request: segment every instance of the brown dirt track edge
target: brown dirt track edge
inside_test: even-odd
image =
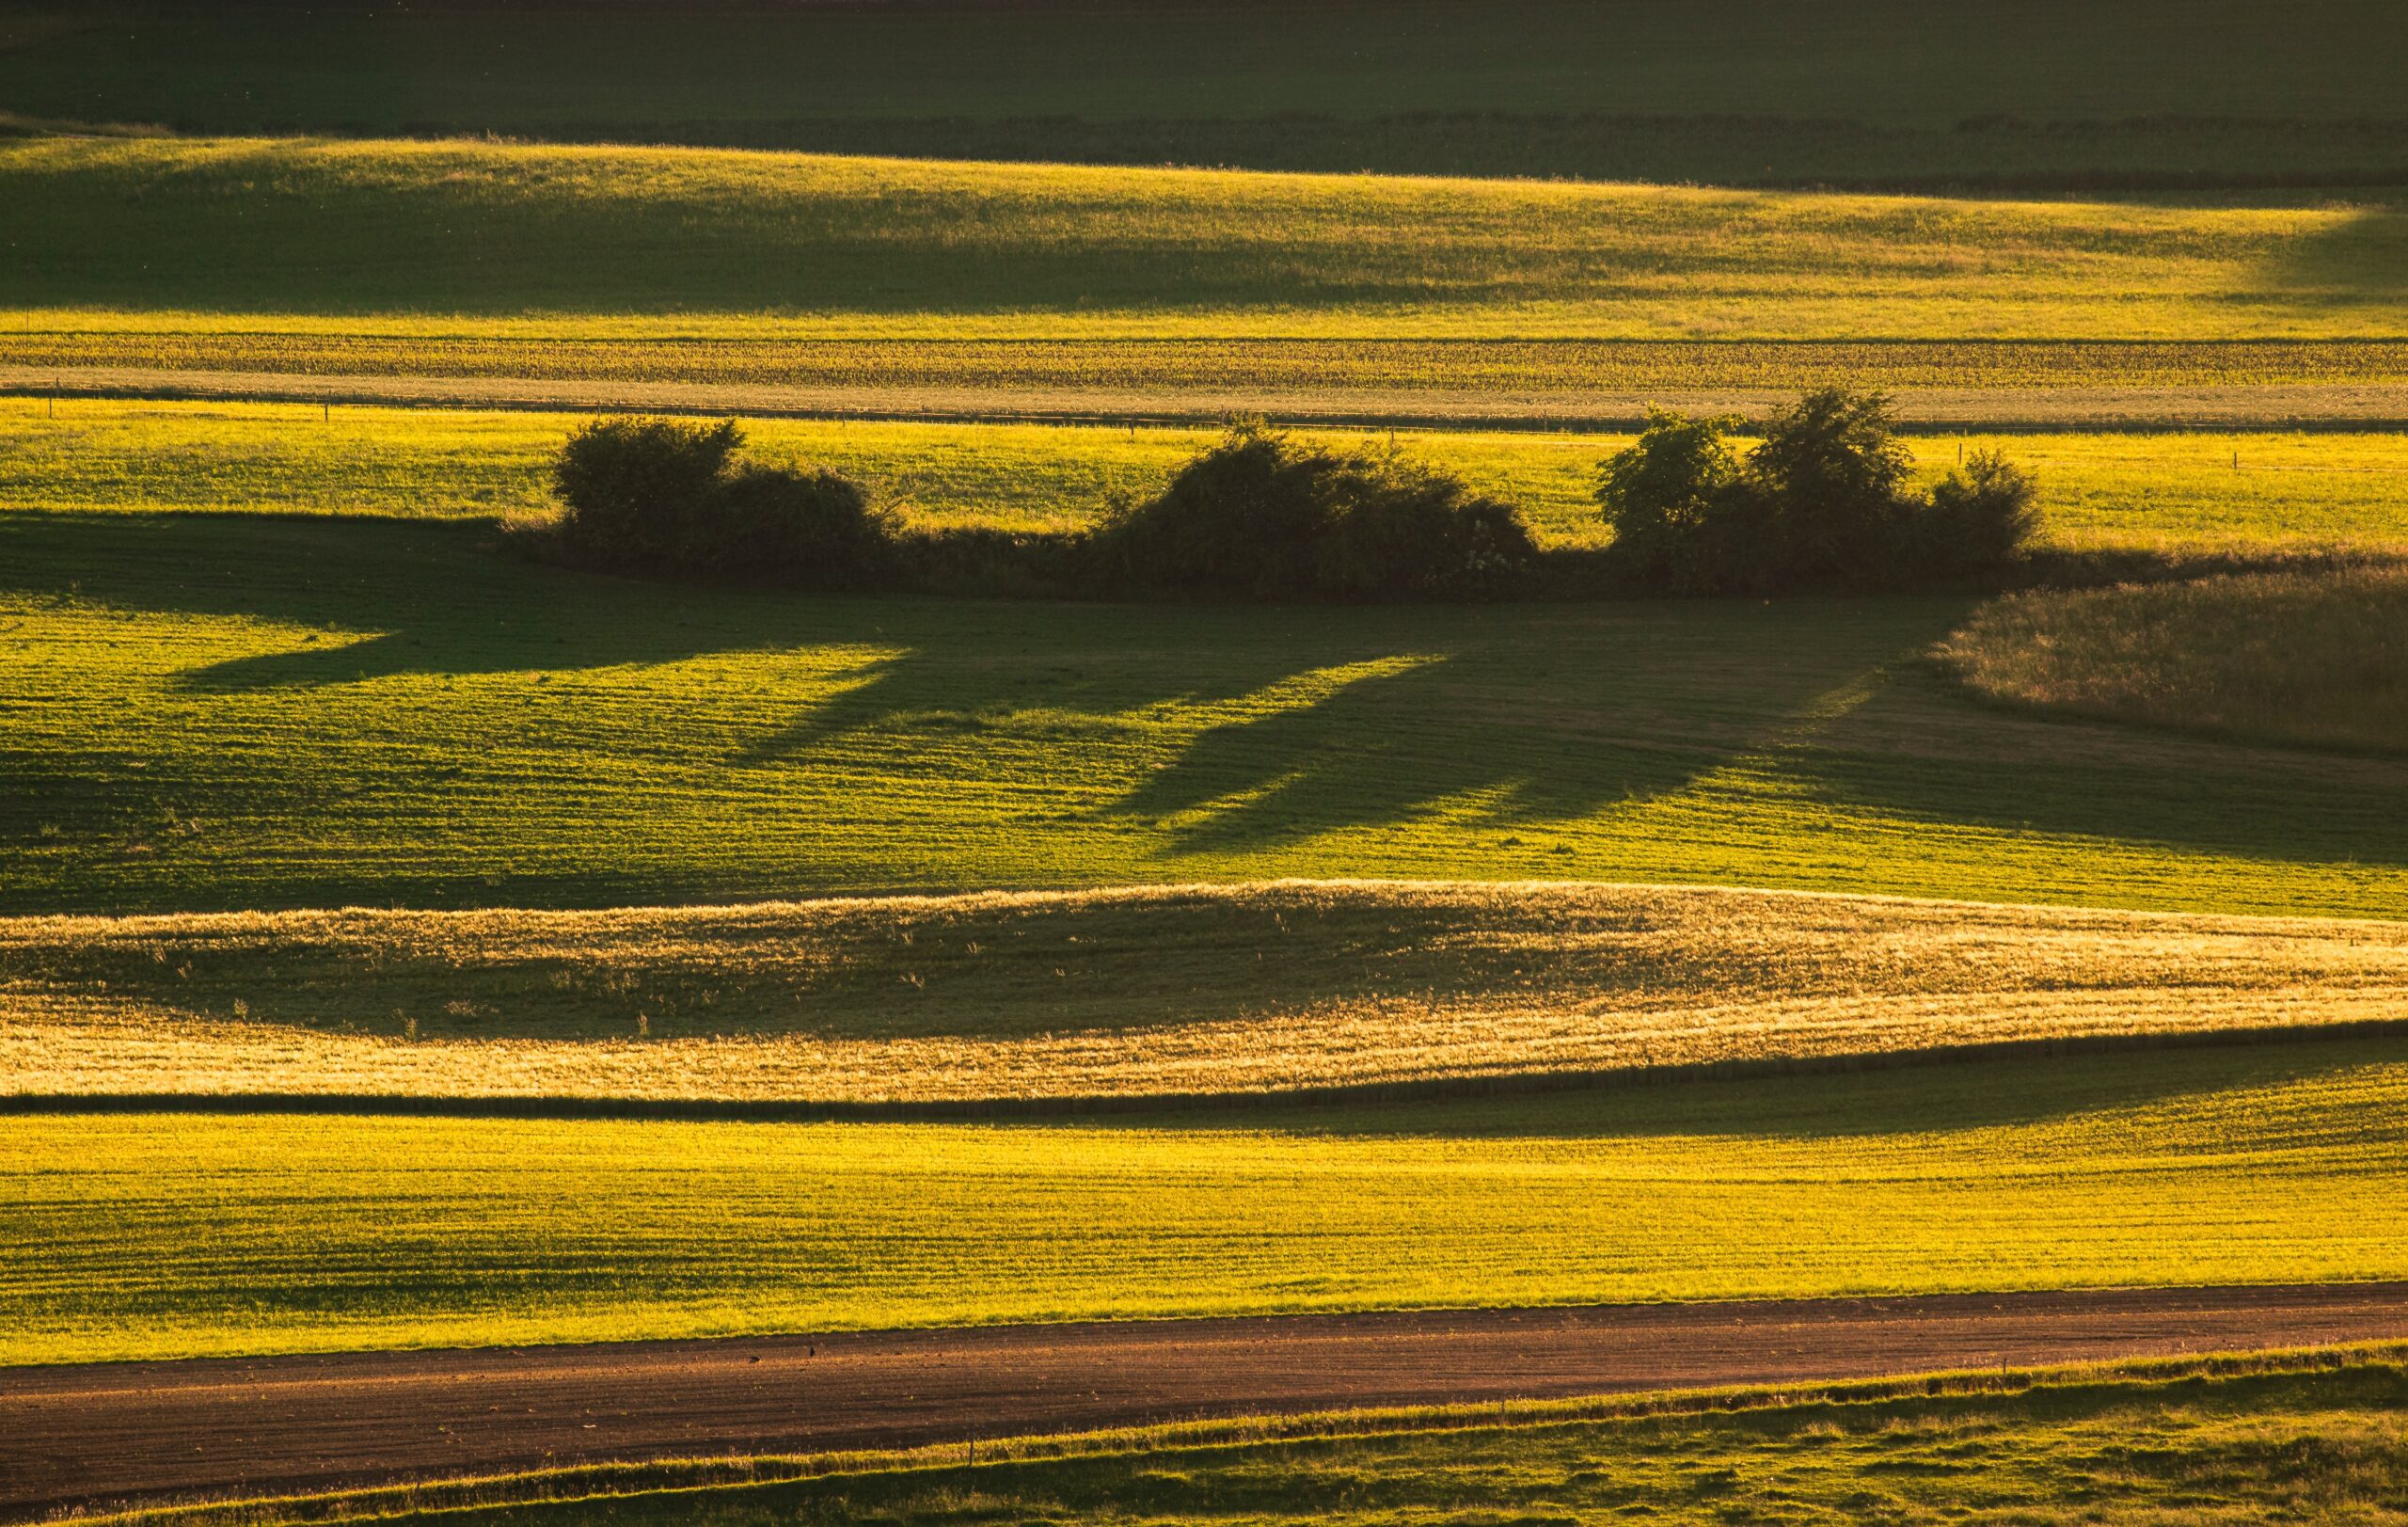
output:
[[[1381,1312],[930,1329],[569,1346],[386,1352],[0,1369],[0,1518],[29,1519],[92,1503],[327,1489],[604,1461],[884,1448],[1259,1414],[1546,1399],[1703,1387],[1833,1381],[1949,1370],[2038,1366],[2408,1338],[2408,1282]]]

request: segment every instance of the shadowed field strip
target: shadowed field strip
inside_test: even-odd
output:
[[[309,913],[0,920],[0,1091],[21,1095],[229,1094],[898,1103],[1231,1093],[1800,1060],[2075,1041],[2158,1041],[2408,1020],[2408,924],[2123,914],[1728,890],[1579,886],[1289,883],[1272,885],[982,895],[608,912]]]
[[[1724,1386],[1813,1385],[1905,1373],[2018,1367],[2408,1337],[2408,1287],[2375,1284],[2094,1291],[2060,1294],[1412,1312],[816,1335],[750,1340],[113,1365],[6,1372],[0,1386],[0,1510],[22,1516],[46,1506],[150,1495],[308,1490],[610,1460],[893,1449],[1106,1427],[1159,1426],[1211,1418],[1512,1402]],[[1571,1419],[1544,1405],[1524,1420]]]
[[[2390,200],[2010,201],[1556,183],[1114,168],[684,150],[292,139],[33,138],[0,143],[0,190],[17,236],[0,254],[1,331],[58,327],[128,333],[153,326],[269,334],[372,321],[384,338],[484,326],[483,337],[808,339],[1649,339],[2391,340],[2408,333],[2408,300],[2396,277],[2408,220]]]

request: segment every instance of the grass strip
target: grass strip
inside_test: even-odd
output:
[[[108,1114],[1,1117],[0,1361],[20,1363],[1197,1314],[2217,1282],[2323,1282],[2408,1276],[2395,1225],[2407,1211],[2408,1064],[2395,1038],[2062,1058],[1455,1101],[1101,1118],[1081,1123],[782,1123]]]
[[[555,412],[0,398],[0,509],[141,513],[200,511],[432,518],[533,516],[550,512],[549,460],[583,415]],[[2408,483],[2408,437],[2384,432],[2084,433],[1909,438],[1923,481],[1951,469],[1967,452],[1997,448],[2028,466],[2040,480],[2046,544],[2057,550],[2249,554],[2343,545],[2408,547],[2398,501]],[[861,479],[919,526],[1041,532],[1087,527],[1114,490],[1147,497],[1215,436],[1214,429],[747,419],[751,453],[775,463],[824,462]],[[1628,436],[1481,430],[1361,432],[1319,430],[1305,435],[1343,448],[1394,446],[1460,475],[1475,489],[1517,504],[1549,546],[1595,546],[1608,535],[1592,496],[1598,464]]]

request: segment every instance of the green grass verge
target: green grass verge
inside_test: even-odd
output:
[[[1886,0],[1830,8],[1725,0],[1679,8],[1519,0],[1285,6],[1193,0],[1131,9],[1094,4],[774,7],[674,21],[642,8],[515,7],[428,14],[365,6],[31,5],[0,24],[0,106],[36,117],[166,122],[204,131],[452,132],[717,142],[918,153],[1715,181],[1959,180],[2060,184],[2334,179],[2399,172],[2406,163],[2388,64],[2403,40],[2397,10],[2371,0],[2318,0],[2272,10],[2242,1],[2128,0],[2112,8],[1982,0],[1941,8]]]
[[[493,1524],[876,1521],[888,1523],[1126,1522],[1391,1523],[1422,1519],[1830,1523],[1993,1519],[2033,1524],[2284,1522],[2384,1524],[2407,1520],[2408,1451],[2395,1421],[2408,1383],[2396,1348],[2352,1353],[2272,1355],[1814,1387],[1775,1393],[1727,1393],[1222,1424],[982,1446],[982,1467],[942,1455],[714,1462],[584,1470],[448,1486],[144,1513],[111,1520],[175,1527],[393,1518]]]
[[[1712,1083],[1529,1098],[1265,1111],[1237,1128],[1213,1116],[1138,1118],[1115,1126],[768,1123],[103,1114],[0,1117],[0,1362],[679,1336],[772,1330],[1380,1307],[2390,1278],[2408,1274],[2398,1225],[2408,1205],[2408,1051],[2399,1040],[2358,1040]]]
[[[822,893],[1338,877],[1715,883],[2113,906],[2396,916],[2408,899],[2400,761],[2316,756],[2035,720],[1974,705],[1922,656],[1965,617],[1955,598],[1370,609],[1077,605],[763,596],[575,575],[497,556],[480,526],[397,520],[23,512],[0,516],[0,909],[27,912],[400,904],[597,905]]]
[[[566,341],[623,336],[631,318],[657,331],[740,339],[1363,338],[2337,339],[2408,335],[2408,295],[2398,278],[2408,222],[2389,201],[2191,205],[1948,199],[861,159],[709,151],[434,143],[56,138],[0,143],[0,186],[16,235],[0,252],[0,330],[56,327],[60,310],[137,312],[147,324],[282,329],[286,315],[375,316],[385,336],[444,332],[457,318],[541,320],[537,334]]]
[[[248,512],[448,517],[536,515],[552,511],[548,474],[552,455],[584,414],[349,408],[327,414],[311,406],[0,399],[0,509]],[[1911,438],[1925,479],[1954,467],[1960,450],[2001,449],[2038,474],[2048,543],[2070,549],[2243,551],[2334,545],[2408,546],[2408,437],[2389,433],[2108,434]],[[822,461],[861,478],[925,523],[1025,531],[1069,530],[1089,524],[1112,490],[1148,496],[1215,436],[1212,430],[771,420],[746,422],[752,453],[767,461]],[[1521,507],[1548,545],[1599,544],[1608,535],[1592,496],[1598,464],[1628,437],[1521,432],[1304,432],[1352,446],[1387,441]]]

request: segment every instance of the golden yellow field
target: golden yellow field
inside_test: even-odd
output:
[[[601,912],[346,912],[0,920],[0,1078],[10,1092],[73,1095],[290,1093],[895,1103],[1228,1093],[1860,1056],[2054,1041],[2155,1040],[2408,1018],[2408,926],[2311,918],[2222,918],[1725,890],[1582,885],[1285,882],[1264,885],[864,899]]]

